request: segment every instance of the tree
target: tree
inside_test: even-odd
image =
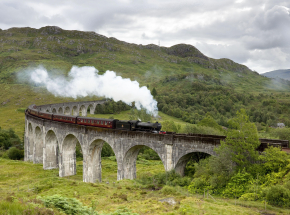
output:
[[[174,132],[179,133],[177,132],[181,129],[181,125],[179,124],[175,124],[174,121],[164,121],[162,124],[162,130],[164,130],[170,132]]]
[[[220,131],[223,131],[222,126],[219,125],[213,118],[209,113],[207,113],[205,118],[204,118],[199,122],[198,123],[199,126],[203,126],[210,127],[214,128]]]
[[[155,88],[156,87],[154,87],[151,92],[152,96],[155,97],[157,96],[157,92]]]
[[[225,141],[221,144],[224,144],[230,150],[231,156],[232,161],[236,164],[239,169],[247,168],[254,162],[258,160],[258,153],[256,150],[260,144],[258,136],[257,128],[256,128],[255,124],[250,122],[245,110],[241,109],[240,111],[237,111],[237,116],[228,122],[231,128],[228,132]]]

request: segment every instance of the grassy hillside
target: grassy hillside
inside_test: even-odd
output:
[[[86,206],[90,207],[92,202],[96,202],[96,210],[100,213],[107,213],[115,211],[121,208],[127,208],[138,214],[224,214],[290,214],[290,210],[278,208],[267,205],[265,210],[265,206],[263,202],[247,202],[245,201],[224,199],[214,196],[214,197],[198,195],[193,195],[189,193],[184,189],[180,187],[173,188],[169,191],[165,189],[157,190],[152,190],[138,182],[138,179],[142,178],[142,174],[153,174],[164,171],[161,161],[149,161],[145,164],[137,160],[137,180],[124,180],[116,182],[117,163],[110,158],[102,159],[103,183],[82,183],[82,162],[77,162],[77,175],[63,178],[58,177],[58,170],[43,170],[41,165],[18,161],[7,160],[0,158],[1,171],[0,174],[0,188],[1,192],[0,201],[0,214],[22,214],[25,210],[27,215],[29,211],[45,211],[46,209],[39,199],[57,194],[63,197],[76,198],[82,202]],[[173,206],[158,201],[173,196],[177,204]],[[54,210],[55,214],[60,214],[55,208]],[[46,211],[48,213],[37,213],[40,214],[50,214]]]

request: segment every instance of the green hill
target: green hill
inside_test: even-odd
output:
[[[6,30],[0,30],[0,113],[2,117],[0,123],[2,127],[9,127],[21,115],[16,110],[20,108],[24,108],[33,103],[38,104],[61,102],[73,100],[69,98],[57,98],[49,94],[42,88],[29,85],[26,79],[19,80],[17,75],[24,71],[35,68],[41,64],[54,75],[66,75],[73,65],[80,66],[95,66],[101,75],[107,70],[112,70],[123,77],[138,81],[143,86],[148,86],[151,91],[154,87],[157,92],[156,98],[159,110],[167,114],[189,123],[198,123],[209,112],[220,125],[227,126],[227,120],[233,116],[239,108],[245,108],[253,121],[263,125],[283,122],[289,126],[288,116],[290,112],[289,105],[289,81],[273,80],[262,76],[243,65],[236,63],[229,59],[213,59],[206,56],[193,46],[184,44],[179,44],[168,48],[155,45],[136,45],[103,36],[94,32],[68,31],[52,25],[38,29],[28,28],[13,28]],[[96,98],[82,98],[83,100]],[[16,131],[21,129],[16,126]],[[16,117],[10,117],[13,113]]]

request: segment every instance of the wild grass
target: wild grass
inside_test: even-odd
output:
[[[211,197],[196,195],[189,194],[185,188],[177,187],[170,187],[170,191],[154,190],[146,188],[135,180],[128,180],[116,181],[117,173],[117,166],[116,161],[112,158],[107,158],[102,160],[102,182],[90,183],[86,183],[82,182],[82,161],[77,162],[77,175],[62,178],[58,177],[58,169],[44,171],[41,164],[33,164],[29,162],[15,161],[0,158],[0,190],[1,194],[0,199],[0,214],[21,214],[26,210],[36,211],[39,210],[47,210],[38,199],[40,197],[51,196],[57,194],[69,198],[76,198],[85,205],[90,207],[93,201],[97,205],[96,210],[100,213],[109,213],[123,207],[130,209],[134,212],[141,214],[235,214],[260,214],[264,209],[264,202],[242,202],[229,199],[220,198],[215,196]],[[164,171],[164,167],[160,161],[149,161],[149,164],[137,163],[137,178],[142,177],[142,174],[154,174]],[[267,206],[267,213],[284,214],[289,214],[290,210]],[[172,206],[167,203],[160,202],[159,200],[163,199],[173,197],[178,204]],[[55,208],[54,211],[58,213]]]

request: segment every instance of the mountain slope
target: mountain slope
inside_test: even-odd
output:
[[[17,114],[20,118],[20,113],[15,110],[23,108],[32,103],[39,104],[59,102],[73,100],[69,98],[56,98],[40,87],[31,86],[26,76],[23,75],[21,81],[17,78],[22,71],[27,71],[42,65],[53,75],[67,75],[72,66],[93,66],[99,70],[99,74],[103,74],[107,70],[114,71],[123,77],[138,81],[141,86],[148,86],[151,91],[154,87],[158,92],[156,98],[159,110],[169,115],[190,123],[197,123],[209,112],[220,125],[227,126],[227,120],[234,116],[239,108],[245,108],[252,121],[264,125],[270,125],[280,121],[290,125],[289,117],[290,111],[289,93],[290,85],[288,81],[270,79],[252,71],[248,68],[229,59],[214,59],[206,56],[193,46],[184,44],[179,44],[168,48],[155,45],[136,45],[103,36],[94,32],[68,31],[52,25],[38,29],[28,28],[13,28],[0,31],[0,111],[3,117],[0,121],[0,126],[9,126],[14,118],[8,115]],[[22,128],[17,127],[19,133]]]
[[[206,56],[193,46],[184,44],[175,45],[169,48],[156,46],[152,44],[146,46],[127,43],[113,38],[108,38],[93,32],[69,31],[53,26],[49,26],[38,29],[28,28],[14,28],[0,31],[0,83],[11,83],[15,82],[15,73],[27,67],[34,67],[40,64],[44,65],[48,69],[57,73],[67,73],[72,65],[85,66],[95,66],[101,73],[107,70],[113,70],[125,77],[135,79],[144,84],[152,82],[152,80],[148,79],[148,74],[157,80],[170,74],[193,73],[212,73],[212,78],[227,79],[232,79],[236,81],[231,82],[239,88],[240,84],[239,78],[245,75],[260,81],[269,81],[253,72],[245,66],[234,62],[228,59],[213,59]],[[250,86],[254,89],[256,84]],[[213,74],[218,72],[221,74]]]
[[[269,78],[279,78],[284,79],[290,81],[290,69],[285,69],[287,70],[276,70],[264,73],[262,75]]]

